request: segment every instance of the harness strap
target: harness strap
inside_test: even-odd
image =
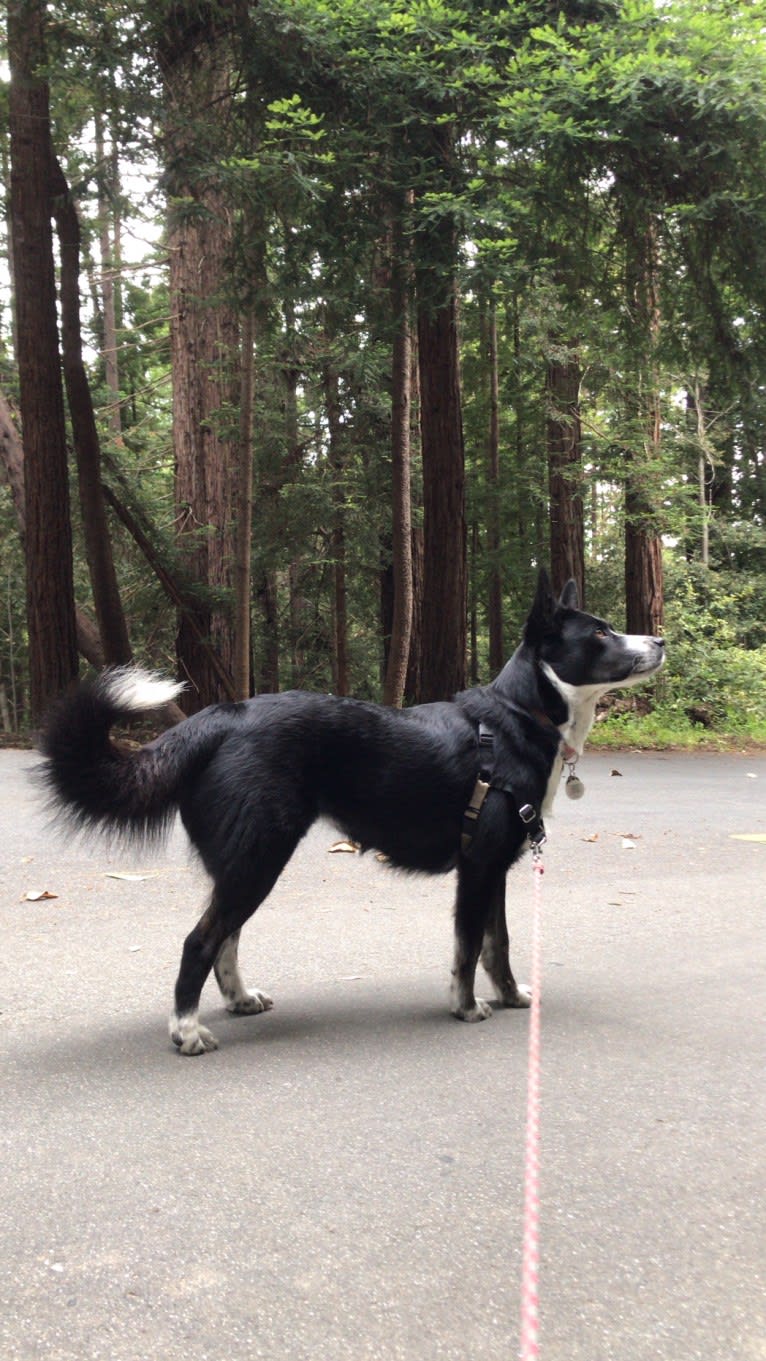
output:
[[[468,855],[472,843],[482,806],[490,788],[490,784],[479,776],[476,782],[469,804],[463,815],[461,838],[461,850],[464,855]]]
[[[488,769],[483,762],[468,806],[463,816],[461,835],[461,850],[464,855],[469,855],[476,831],[480,813],[490,789],[497,789],[512,798],[526,830],[528,839],[534,853],[538,855],[547,838],[542,816],[532,804],[523,800],[511,784],[493,779],[491,770],[494,747],[494,732],[485,724],[480,721],[478,733],[479,750],[490,757]]]

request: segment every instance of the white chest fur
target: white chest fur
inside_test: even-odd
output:
[[[555,687],[567,705],[568,711],[567,719],[558,727],[562,737],[562,751],[554,761],[549,779],[543,804],[543,816],[550,814],[563,771],[564,761],[563,747],[570,749],[575,759],[580,756],[595,718],[596,707],[601,697],[612,687],[608,685],[574,686],[561,680],[547,663],[542,663],[542,668],[548,679]]]

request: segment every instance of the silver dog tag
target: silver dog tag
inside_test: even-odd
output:
[[[585,787],[583,783],[574,773],[570,773],[565,783],[565,791],[567,796],[573,800],[578,800],[583,797],[585,791]]]

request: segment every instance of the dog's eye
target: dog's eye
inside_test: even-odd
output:
[[[607,628],[599,626],[594,629],[594,636],[602,638],[606,638],[609,632]]]

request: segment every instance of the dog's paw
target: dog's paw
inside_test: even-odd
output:
[[[258,989],[254,989],[226,1003],[230,1014],[240,1016],[258,1014],[272,1009],[274,1005],[273,999],[266,993]]]
[[[515,1008],[530,1008],[532,999],[532,992],[531,987],[524,985],[517,985],[516,990],[515,997],[506,1003],[507,1006]]]
[[[453,1007],[452,1013],[456,1018],[470,1023],[482,1021],[492,1016],[492,1008],[483,998],[475,998],[473,1006],[469,1007],[457,1006]]]
[[[196,1017],[179,1017],[175,1014],[171,1017],[170,1028],[170,1036],[180,1053],[186,1056],[197,1056],[218,1049],[218,1043],[211,1031],[197,1022]]]
[[[218,1046],[218,1042],[210,1030],[205,1027],[199,1026],[196,1031],[189,1034],[184,1039],[173,1037],[180,1053],[186,1056],[196,1056],[216,1050]]]
[[[505,1008],[529,1008],[531,1004],[531,988],[525,985],[515,985],[498,989],[498,1000]]]

